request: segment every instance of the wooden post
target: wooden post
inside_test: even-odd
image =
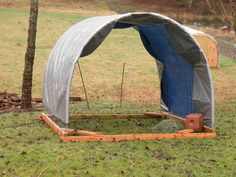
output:
[[[82,73],[79,62],[76,63],[78,63],[78,67],[81,79],[83,86],[85,96],[88,110],[90,110],[89,104],[88,100],[87,93],[84,81]]]
[[[234,45],[234,60],[236,60],[236,42]]]
[[[123,96],[123,83],[124,77],[125,67],[126,63],[123,63],[122,77],[121,84],[120,98],[120,105],[122,108]]]

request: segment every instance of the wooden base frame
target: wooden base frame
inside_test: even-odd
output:
[[[105,135],[100,132],[93,132],[84,130],[80,130],[60,128],[56,123],[51,120],[47,114],[43,113],[37,117],[44,122],[57,133],[62,141],[72,142],[85,141],[106,141],[104,140],[113,141],[136,140],[146,140],[165,139],[188,138],[215,138],[216,134],[215,130],[205,126],[204,128],[204,132],[200,133],[194,133],[193,130],[189,129],[182,130],[176,133],[170,133],[162,134],[158,133],[142,134],[135,134],[113,135]],[[120,119],[124,118],[133,119],[135,118],[144,119],[162,118],[173,119],[182,123],[186,120],[165,112],[162,113],[155,113],[133,114],[87,114],[71,115],[69,119],[87,119],[91,118],[114,119]],[[70,136],[69,133],[78,134],[78,136]]]

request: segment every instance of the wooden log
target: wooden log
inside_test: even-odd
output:
[[[70,98],[69,96],[69,101],[82,101],[82,98],[78,96],[71,96]],[[37,103],[41,103],[42,102],[42,98],[33,98],[32,100]]]
[[[55,132],[60,136],[65,134],[65,132],[55,123],[45,114],[43,112],[42,115],[40,115],[38,119],[44,121],[48,126],[54,130],[54,132]]]
[[[164,115],[161,114],[158,114],[158,116],[156,115],[155,117],[153,116],[142,114],[74,114],[70,115],[70,120],[77,119],[151,119],[160,118]]]
[[[204,133],[182,133],[164,134],[135,134],[117,135],[107,135],[89,136],[60,136],[60,139],[64,141],[70,141],[74,142],[79,141],[115,141],[134,140],[146,140],[165,139],[170,139],[183,138],[187,139],[192,138],[212,138],[216,136],[215,132],[208,132]]]
[[[158,118],[164,118],[165,116],[166,115],[162,113],[150,112],[145,112],[144,115],[145,115]]]
[[[115,135],[103,135],[102,133],[98,132],[94,132],[83,130],[65,129],[61,128],[50,119],[47,115],[43,113],[42,115],[37,118],[41,120],[42,120],[58,134],[61,140],[66,141],[76,142],[81,141],[114,141],[135,140],[147,140],[162,139],[166,139],[187,138],[212,138],[216,136],[216,132],[212,129],[204,129],[209,132],[198,133],[180,132],[176,133],[164,134],[135,134]],[[67,136],[68,132],[72,132],[74,131],[79,134],[86,134],[90,136]]]
[[[71,96],[69,99],[69,101],[82,101],[82,98],[78,96]]]
[[[182,129],[184,130],[180,130],[176,133],[191,133],[195,131],[192,129]]]
[[[69,129],[62,128],[62,129],[66,134],[70,133],[74,133],[86,135],[96,135],[94,136],[99,135],[103,135],[103,133],[101,132],[96,132],[84,130]]]
[[[42,102],[42,98],[34,98],[31,100],[37,103],[41,103]]]
[[[167,112],[163,112],[161,113],[165,115],[167,119],[172,119],[184,124],[185,124],[185,119],[180,117]]]

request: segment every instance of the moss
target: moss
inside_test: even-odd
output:
[[[172,120],[163,120],[151,129],[153,130],[151,131],[158,133],[176,133],[176,132],[185,128],[183,124],[179,123],[178,121]]]

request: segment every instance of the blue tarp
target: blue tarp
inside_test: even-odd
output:
[[[161,80],[161,93],[162,99],[165,104],[169,109],[169,111],[180,116],[185,117],[187,114],[196,112],[192,99],[193,91],[194,70],[193,66],[178,54],[170,39],[165,27],[165,25],[140,25],[138,26],[140,33],[141,31],[140,35],[145,37],[141,37],[145,47],[152,55],[156,59],[163,64],[163,70]]]
[[[196,111],[192,98],[193,92],[194,71],[194,67],[178,54],[175,48],[170,39],[167,31],[164,24],[148,25],[139,25],[135,26],[131,24],[121,23],[116,23],[115,28],[121,29],[124,28],[135,27],[139,32],[143,43],[147,51],[157,60],[162,63],[163,69],[161,80],[160,82],[161,86],[161,96],[164,103],[168,108],[171,113],[184,117],[188,114],[197,112]]]

